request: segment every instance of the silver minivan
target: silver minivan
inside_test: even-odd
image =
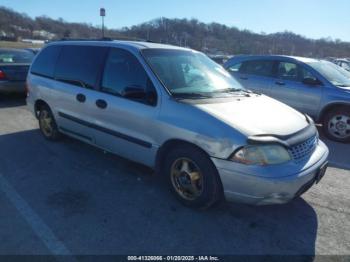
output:
[[[62,133],[131,160],[154,168],[156,173],[166,177],[171,189],[182,203],[191,207],[207,208],[224,197],[228,200],[260,205],[285,203],[299,196],[321,180],[327,168],[328,149],[320,139],[312,119],[282,103],[263,95],[246,90],[223,68],[201,53],[188,49],[152,43],[120,41],[62,41],[49,44],[39,53],[31,67],[27,78],[28,90],[27,105],[38,119],[41,132],[49,140],[58,140]]]

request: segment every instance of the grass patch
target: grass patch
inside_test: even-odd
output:
[[[0,41],[0,48],[40,48],[44,45],[42,44],[36,44],[20,42],[4,41]]]

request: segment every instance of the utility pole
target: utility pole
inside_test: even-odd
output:
[[[106,14],[105,8],[100,8],[100,15],[102,19],[102,38],[106,37],[105,36],[104,29],[104,18]]]

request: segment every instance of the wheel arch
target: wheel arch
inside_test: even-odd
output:
[[[158,150],[156,155],[155,166],[155,170],[156,174],[160,174],[161,173],[164,161],[167,154],[172,149],[181,146],[181,145],[186,146],[190,146],[195,148],[199,150],[205,154],[210,158],[210,156],[204,149],[199,146],[193,143],[180,139],[171,139],[163,143],[163,144]]]
[[[38,118],[39,114],[39,112],[42,106],[46,106],[50,108],[50,107],[45,101],[41,99],[37,99],[35,102],[34,106],[34,110],[36,118]]]
[[[318,119],[316,119],[320,122],[323,122],[325,115],[336,108],[343,107],[349,108],[350,110],[350,103],[340,102],[337,102],[329,104],[323,108],[319,115]]]

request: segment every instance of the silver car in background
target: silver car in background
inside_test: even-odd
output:
[[[187,49],[151,43],[119,41],[66,41],[48,44],[39,54],[32,65],[27,79],[29,88],[27,100],[28,107],[38,119],[41,132],[48,140],[57,140],[62,133],[155,169],[160,175],[165,177],[176,197],[187,206],[204,208],[210,206],[225,196],[227,200],[259,205],[285,203],[301,195],[322,178],[327,168],[328,149],[319,138],[317,130],[311,118],[271,98],[246,90],[226,71],[202,53]]]
[[[350,72],[350,60],[346,59],[336,59],[333,61],[332,62],[341,67],[345,70]]]
[[[323,129],[326,135],[331,139],[340,142],[350,142],[350,73],[329,61],[298,57],[278,56],[236,56],[225,63],[224,66],[243,86],[256,92],[263,93],[284,103],[300,111],[309,115],[316,121],[323,124]]]

